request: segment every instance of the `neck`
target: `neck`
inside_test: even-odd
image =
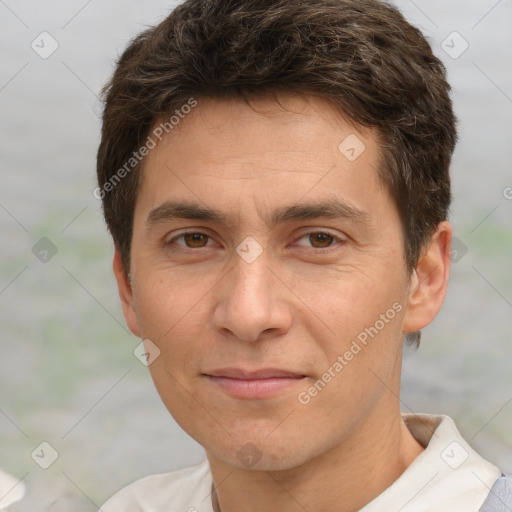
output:
[[[212,497],[215,512],[266,512],[271,509],[283,512],[301,512],[305,510],[351,512],[359,510],[379,495],[396,480],[423,450],[404,424],[398,406],[394,414],[380,415],[375,411],[378,417],[368,417],[356,432],[347,437],[342,443],[326,453],[291,469],[275,471],[260,471],[239,469],[225,463],[208,452],[208,458],[215,487]]]

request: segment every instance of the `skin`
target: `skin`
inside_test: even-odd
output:
[[[183,429],[205,448],[216,488],[214,507],[222,512],[279,510],[286,512],[309,510],[346,512],[358,510],[393,483],[423,450],[407,429],[400,415],[399,400],[403,334],[422,329],[434,319],[444,300],[450,268],[451,225],[442,221],[411,274],[405,266],[402,230],[397,209],[377,174],[380,152],[375,132],[349,123],[325,100],[313,97],[282,96],[278,105],[271,98],[252,101],[202,99],[173,132],[145,157],[142,185],[136,201],[129,281],[116,249],[113,265],[126,320],[132,333],[155,344],[161,353],[148,368],[164,404]],[[231,396],[205,374],[226,366],[245,369],[280,368],[305,376],[269,398],[251,399]],[[334,198],[364,213],[358,217],[295,219],[271,225],[271,213],[278,208]],[[298,400],[350,347],[353,340],[397,303],[402,309],[305,405]],[[231,223],[169,217],[162,211],[149,223],[150,213],[167,201],[190,201],[231,215]],[[350,162],[337,147],[351,133],[366,144],[363,153]],[[253,237],[261,247],[262,253],[250,264],[235,251],[246,237]],[[260,458],[252,467],[240,454],[248,451]],[[185,230],[206,235],[180,237]]]

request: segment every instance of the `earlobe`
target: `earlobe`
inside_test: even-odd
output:
[[[410,290],[403,326],[403,332],[414,332],[422,329],[431,323],[441,308],[446,295],[450,269],[451,255],[452,227],[448,221],[444,221],[439,224],[428,245],[424,249],[411,277]]]
[[[133,291],[123,264],[120,252],[116,247],[114,252],[113,263],[113,271],[117,282],[118,290],[125,319],[130,330],[136,337],[141,337],[141,333],[134,303]]]

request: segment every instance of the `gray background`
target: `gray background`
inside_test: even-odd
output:
[[[203,459],[203,450],[176,425],[159,400],[147,370],[132,354],[138,342],[125,327],[111,270],[112,245],[103,225],[99,202],[93,196],[96,152],[100,130],[98,92],[112,71],[115,58],[136,33],[159,20],[172,8],[173,2],[55,0],[51,2],[0,0],[0,107],[1,115],[0,150],[1,171],[0,202],[1,257],[0,274],[0,467],[23,480],[27,487],[26,499],[12,510],[92,511],[119,488],[140,477],[191,465]],[[461,135],[452,166],[454,200],[451,217],[458,242],[448,298],[436,321],[424,331],[421,350],[405,357],[402,404],[404,411],[445,413],[453,417],[465,437],[479,452],[508,472],[512,472],[512,373],[510,369],[512,321],[512,202],[503,192],[512,186],[512,0],[448,1],[405,0],[397,3],[407,18],[422,29],[447,67]],[[47,470],[40,468],[30,456],[42,441],[50,443],[60,456]],[[60,46],[46,60],[31,48],[32,41],[42,46],[40,33],[47,30]],[[470,45],[457,59],[465,43],[454,30]],[[47,263],[40,259],[48,249]],[[46,51],[52,42],[45,39]]]

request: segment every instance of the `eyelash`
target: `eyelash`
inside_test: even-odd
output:
[[[337,245],[342,244],[347,241],[346,240],[327,231],[318,231],[310,231],[303,234],[297,239],[294,241],[296,242],[302,239],[311,235],[318,234],[323,234],[327,235],[333,239],[333,243],[327,247],[321,248],[309,247],[312,249],[318,251],[326,252]],[[187,235],[196,234],[206,236],[210,240],[213,238],[209,235],[199,231],[188,231],[180,234],[165,242],[165,246],[172,246],[176,240],[180,239]],[[202,249],[209,246],[205,246],[196,248],[189,247],[177,244],[181,248],[177,250],[189,250],[196,251]]]

